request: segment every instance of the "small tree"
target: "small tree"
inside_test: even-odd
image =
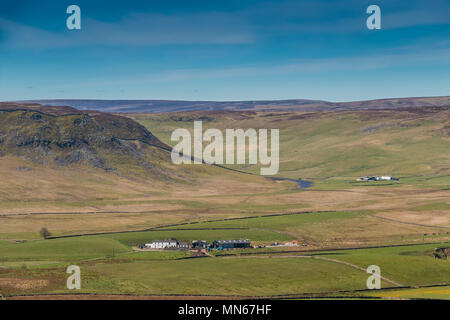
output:
[[[50,236],[51,236],[51,234],[48,230],[47,228],[43,227],[40,231],[41,238],[42,236],[45,240],[46,239]]]

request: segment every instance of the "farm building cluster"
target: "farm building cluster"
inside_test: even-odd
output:
[[[241,239],[237,240],[217,240],[209,243],[205,240],[195,240],[191,242],[180,242],[172,238],[173,239],[161,240],[154,240],[150,243],[146,243],[139,246],[140,249],[176,249],[180,250],[199,249],[207,249],[209,250],[214,249],[221,250],[243,248],[252,248],[250,241]]]
[[[180,242],[173,238],[165,240],[153,240],[152,242],[139,245],[138,248],[144,250],[196,250],[204,252],[214,250],[223,250],[238,249],[255,248],[278,247],[288,247],[299,246],[298,240],[293,240],[281,243],[275,242],[269,245],[261,245],[261,244],[252,246],[250,240],[246,239],[232,240],[216,240],[210,243],[205,240],[195,240],[191,242]],[[308,246],[304,242],[301,246]]]
[[[392,176],[365,176],[357,179],[356,181],[362,182],[373,181],[398,181],[399,179]]]

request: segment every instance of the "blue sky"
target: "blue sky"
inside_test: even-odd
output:
[[[394,97],[450,95],[450,0],[375,1],[355,0],[294,0],[261,1],[250,0],[192,1],[182,0],[136,1],[71,0],[37,1],[0,1],[0,100],[47,99],[150,99],[218,100],[313,99],[344,101]],[[382,30],[368,30],[366,26],[366,8],[373,3],[381,7],[382,14]],[[66,27],[66,8],[73,3],[81,7],[82,29],[69,31]]]

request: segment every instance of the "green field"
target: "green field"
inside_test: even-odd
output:
[[[360,214],[356,212],[306,212],[304,213],[272,216],[258,217],[253,218],[211,222],[198,223],[189,225],[186,227],[193,228],[254,228],[274,230],[287,230],[291,227],[321,223],[328,221],[351,219],[360,216]],[[176,229],[180,227],[170,227]]]
[[[68,292],[65,288],[65,267],[75,263],[81,266],[82,274],[82,293],[114,294],[189,295],[285,296],[350,295],[356,296],[367,295],[383,297],[386,291],[354,292],[350,291],[365,289],[367,275],[364,271],[345,264],[347,262],[364,269],[373,264],[380,265],[382,276],[406,286],[447,284],[450,279],[450,265],[448,261],[433,258],[432,252],[436,246],[450,246],[450,243],[371,249],[364,249],[318,252],[306,252],[279,253],[275,250],[261,255],[239,255],[239,251],[229,251],[228,254],[238,254],[234,256],[211,257],[183,259],[190,256],[185,252],[129,252],[128,248],[116,241],[103,238],[82,237],[77,239],[52,240],[38,241],[34,245],[35,254],[32,262],[25,269],[21,266],[7,265],[0,269],[0,291],[3,295],[59,293]],[[47,285],[28,289],[24,292],[12,285],[2,285],[2,279],[7,283],[12,279],[21,279],[28,281],[47,281]],[[22,259],[20,251],[27,248],[1,242],[1,249],[7,256],[7,260]],[[396,287],[382,280],[382,288]],[[108,249],[114,245],[116,255],[112,256]],[[416,297],[415,291],[406,293],[405,297]],[[67,249],[66,253],[57,250],[61,246]],[[58,262],[52,265],[47,263],[49,259]],[[333,261],[322,260],[322,257],[337,260]],[[17,251],[13,251],[14,246],[21,249]],[[42,264],[35,263],[41,259]]]
[[[266,258],[250,259],[240,258],[232,259],[210,258],[200,258],[188,260],[148,262],[142,261],[125,264],[127,268],[120,268],[113,264],[99,264],[87,267],[88,272],[104,275],[97,281],[88,283],[86,289],[90,291],[99,292],[99,283],[108,283],[108,292],[116,292],[150,294],[235,295],[250,296],[270,295],[335,291],[343,287],[353,289],[359,289],[364,287],[364,274],[346,267],[323,261],[307,258]],[[106,277],[113,275],[113,279]]]
[[[374,264],[380,267],[383,275],[399,283],[409,286],[436,284],[446,284],[450,283],[450,264],[448,260],[434,259],[433,252],[435,248],[444,247],[448,247],[450,243],[438,243],[429,245],[431,244],[401,247],[403,246],[373,249],[366,249],[343,251],[336,252],[334,258],[360,266],[368,266]]]
[[[12,243],[8,241],[0,241],[0,266],[2,262],[13,261],[22,261],[26,264],[29,261],[45,260],[56,261],[75,261],[85,259],[96,258],[104,256],[111,255],[113,251],[118,254],[129,251],[129,248],[117,241],[111,239],[99,237],[74,237],[76,238],[58,239],[32,241],[21,243]]]

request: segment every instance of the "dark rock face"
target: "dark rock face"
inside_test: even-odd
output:
[[[123,165],[134,165],[147,170],[155,169],[151,153],[155,148],[162,149],[170,149],[150,133],[147,129],[131,119],[115,115],[98,112],[82,111],[64,107],[41,108],[35,105],[12,105],[2,104],[0,108],[0,155],[10,154],[24,157],[38,163],[45,164],[53,163],[62,166],[78,163],[86,164],[109,171],[114,170],[114,166]]]

